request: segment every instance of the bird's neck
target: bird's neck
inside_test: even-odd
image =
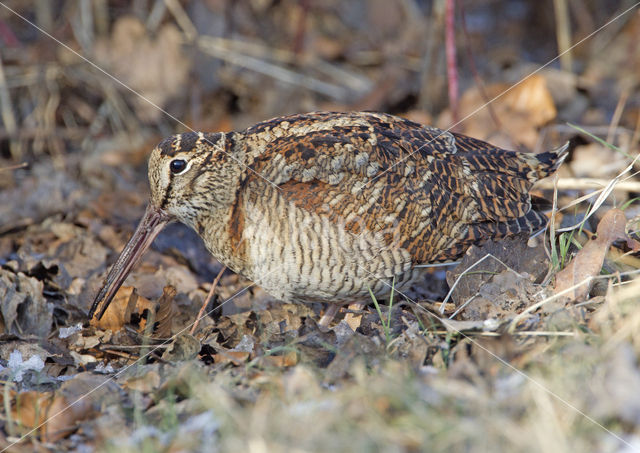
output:
[[[216,259],[234,271],[241,272],[246,264],[245,253],[246,245],[243,238],[244,226],[244,197],[246,178],[249,171],[243,134],[233,132],[225,134],[225,142],[227,166],[216,166],[216,172],[211,174],[211,178],[205,183],[203,192],[208,195],[202,199],[202,204],[196,210],[196,216],[188,223],[203,239],[207,248]]]
[[[228,208],[212,210],[209,215],[197,220],[194,225],[190,225],[202,238],[206,247],[215,258],[235,272],[242,272],[245,265],[244,253],[237,253],[238,246],[242,241],[242,230],[234,231],[233,210]]]

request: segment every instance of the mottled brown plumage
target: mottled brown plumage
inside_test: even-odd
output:
[[[152,152],[149,164],[151,200],[143,221],[116,264],[91,309],[101,315],[133,264],[165,223],[179,219],[199,233],[209,251],[225,265],[262,286],[279,299],[336,303],[355,302],[369,298],[369,287],[377,296],[388,292],[392,279],[399,288],[414,278],[419,265],[456,260],[471,245],[487,238],[497,238],[541,229],[547,219],[533,209],[528,191],[534,182],[554,172],[566,154],[566,148],[536,155],[507,151],[475,139],[443,131],[386,114],[357,112],[347,113],[319,112],[272,119],[258,124],[242,132],[220,133],[185,133],[166,138]]]

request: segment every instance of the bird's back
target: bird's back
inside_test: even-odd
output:
[[[472,244],[481,240],[535,231],[544,226],[547,218],[532,209],[529,189],[535,181],[552,173],[562,161],[566,148],[536,155],[503,150],[481,141],[385,114],[360,112],[342,113],[320,112],[279,118],[257,124],[243,132],[249,168],[241,184],[248,197],[267,206],[278,197],[300,209],[341,227],[350,234],[381,237],[386,247],[406,250],[413,265],[455,260]],[[285,213],[274,213],[273,223],[279,221],[277,216]],[[269,186],[262,176],[278,187]]]

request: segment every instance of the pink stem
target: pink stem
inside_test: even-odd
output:
[[[446,2],[445,25],[446,23],[445,32],[446,55],[447,65],[447,70],[448,90],[449,102],[452,113],[452,119],[455,124],[458,120],[458,76],[456,62],[455,27],[455,0],[447,0]]]

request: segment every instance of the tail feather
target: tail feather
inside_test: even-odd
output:
[[[537,164],[534,168],[538,179],[546,177],[554,173],[568,156],[569,147],[570,143],[568,142],[554,150],[537,154],[533,157],[537,160]]]
[[[460,257],[472,245],[476,245],[481,244],[490,239],[496,240],[501,238],[510,237],[523,233],[535,234],[545,228],[548,222],[548,218],[543,214],[535,210],[531,209],[523,216],[503,222],[483,222],[470,225],[465,237],[456,241],[455,245],[438,253],[430,262],[445,262],[454,260]]]

